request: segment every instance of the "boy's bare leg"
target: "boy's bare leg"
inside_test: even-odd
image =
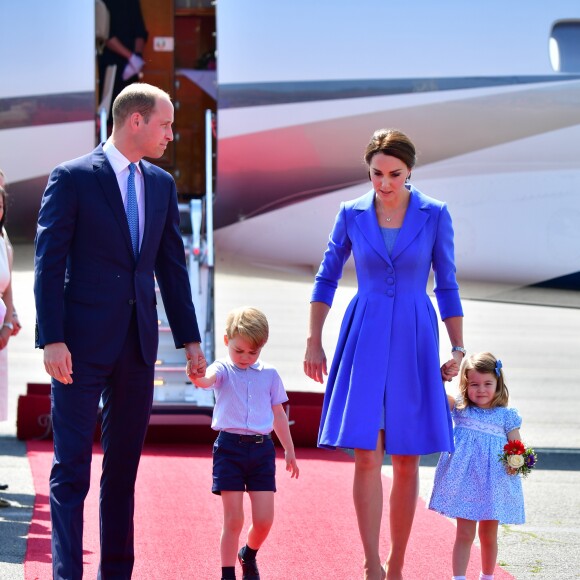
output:
[[[239,540],[244,521],[243,502],[243,492],[239,491],[222,491],[221,493],[223,508],[223,525],[220,544],[221,563],[222,567],[236,566]]]
[[[266,539],[272,526],[274,517],[274,492],[268,491],[250,491],[249,494],[251,502],[252,518],[252,523],[249,529],[248,534],[247,545],[254,550],[258,550]]]

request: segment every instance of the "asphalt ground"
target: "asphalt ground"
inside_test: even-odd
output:
[[[578,302],[578,293],[493,289],[478,293],[476,284],[464,284],[465,334],[466,347],[472,352],[488,349],[502,359],[511,396],[510,404],[518,408],[524,420],[521,431],[524,441],[535,448],[539,455],[539,465],[524,483],[527,523],[522,526],[500,526],[498,562],[519,580],[580,578],[580,372],[580,308],[574,307]],[[24,329],[9,343],[9,419],[0,424],[0,482],[9,483],[9,490],[0,492],[0,496],[10,502],[10,507],[0,509],[0,579],[21,580],[25,577],[23,564],[28,530],[34,502],[34,491],[24,443],[15,439],[17,397],[24,393],[28,382],[47,382],[41,352],[34,349],[34,323],[32,247],[16,246],[13,279],[15,301]],[[233,256],[221,256],[216,266],[215,306],[217,326],[216,356],[226,353],[221,340],[221,330],[227,311],[243,304],[255,305],[267,313],[271,328],[270,340],[263,352],[263,358],[278,367],[288,390],[318,391],[324,388],[302,375],[302,362],[313,273],[311,268],[269,268],[237,263]],[[325,328],[324,342],[330,360],[344,309],[354,292],[354,278],[348,273],[339,289]],[[422,457],[420,494],[428,499],[437,456]],[[442,359],[447,357],[449,345],[442,325]],[[386,456],[384,473],[390,475],[390,461]],[[457,383],[450,383],[449,392],[453,393]],[[452,575],[442,570],[442,580]],[[479,295],[486,295],[486,300],[474,299]]]

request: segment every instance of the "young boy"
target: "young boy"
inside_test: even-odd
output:
[[[242,567],[244,580],[260,580],[255,555],[265,540],[272,526],[274,514],[275,470],[275,450],[271,435],[273,429],[285,450],[286,470],[298,479],[299,472],[287,417],[282,405],[288,399],[279,374],[274,368],[258,360],[262,349],[268,339],[269,329],[265,315],[255,308],[245,307],[231,311],[227,318],[224,342],[228,349],[228,358],[216,361],[208,367],[204,378],[195,378],[188,362],[186,372],[197,387],[214,389],[216,399],[211,427],[220,432],[213,446],[213,481],[212,492],[222,496],[224,518],[220,546],[223,580],[235,579],[235,563],[238,543],[244,520],[243,505],[243,492],[248,491],[252,507],[252,524],[248,532],[247,542],[237,555]]]

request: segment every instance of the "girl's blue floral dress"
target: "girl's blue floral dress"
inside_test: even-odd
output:
[[[516,409],[505,407],[486,409],[471,406],[464,409],[457,409],[457,404],[452,412],[454,427],[455,449],[453,453],[442,452],[435,473],[434,486],[429,504],[429,508],[449,517],[479,521],[484,520],[498,520],[502,524],[521,524],[525,522],[524,504],[521,477],[513,475],[508,475],[503,464],[499,461],[499,457],[507,440],[507,433],[521,426],[521,417]]]

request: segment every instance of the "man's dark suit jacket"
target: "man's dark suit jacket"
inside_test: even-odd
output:
[[[148,364],[155,364],[158,344],[158,321],[156,309],[155,275],[157,279],[176,346],[181,347],[188,342],[201,342],[192,300],[188,274],[185,266],[183,242],[179,229],[179,216],[175,183],[168,173],[146,161],[140,161],[144,179],[145,221],[143,237],[138,261],[133,256],[128,225],[116,176],[104,153],[101,144],[92,153],[59,166],[51,173],[40,209],[36,239],[35,282],[34,288],[37,313],[36,346],[41,348],[50,343],[65,342],[71,352],[74,372],[74,359],[95,363],[111,364],[120,354],[134,309],[136,313],[143,359]]]

